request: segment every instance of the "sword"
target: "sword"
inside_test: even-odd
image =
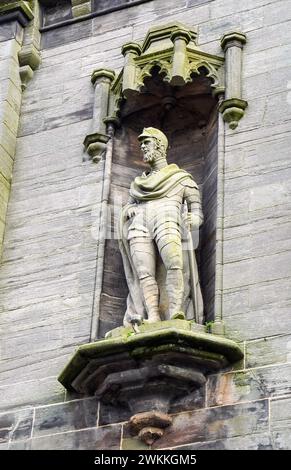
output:
[[[194,252],[198,245],[194,248],[194,247],[191,230],[190,229],[190,225],[189,223],[187,224],[188,232],[187,244],[188,248],[189,267],[190,271],[190,287],[193,304],[194,310],[194,319],[197,324],[199,320],[198,315],[197,289],[197,280],[196,273],[194,256],[195,256]]]

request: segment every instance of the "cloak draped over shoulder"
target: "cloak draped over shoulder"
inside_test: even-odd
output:
[[[146,174],[136,177],[134,181],[131,183],[130,192],[130,196],[139,201],[147,201],[162,198],[177,185],[183,180],[187,179],[191,179],[192,184],[196,186],[196,184],[189,173],[181,169],[175,164],[170,164],[157,172],[147,176]]]

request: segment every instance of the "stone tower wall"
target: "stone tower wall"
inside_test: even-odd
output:
[[[0,277],[1,298],[0,307],[1,346],[0,369],[0,449],[117,449],[135,448],[143,445],[129,436],[127,425],[128,413],[97,403],[95,398],[82,398],[68,394],[57,381],[56,377],[77,346],[89,341],[94,296],[98,218],[104,167],[84,160],[83,139],[90,131],[93,108],[93,88],[89,78],[93,69],[101,67],[119,70],[124,65],[120,49],[125,42],[142,40],[151,26],[176,21],[198,27],[198,46],[209,53],[221,55],[220,38],[226,31],[238,28],[248,36],[243,53],[243,97],[250,103],[235,132],[225,125],[224,161],[219,164],[218,187],[220,205],[219,220],[223,235],[216,243],[221,257],[221,268],[217,276],[217,293],[221,301],[216,307],[225,324],[226,336],[242,343],[246,359],[233,370],[211,376],[203,393],[189,397],[187,403],[177,403],[172,426],[156,444],[156,448],[201,449],[291,449],[291,192],[290,188],[291,106],[291,12],[289,0],[153,0],[54,28],[53,9],[41,38],[41,63],[21,97],[16,55],[23,42],[23,28],[16,19],[6,22],[0,32],[0,77],[1,201],[0,228],[5,229]],[[63,19],[78,18],[77,14],[64,5]],[[16,147],[11,188],[12,161],[14,142]]]

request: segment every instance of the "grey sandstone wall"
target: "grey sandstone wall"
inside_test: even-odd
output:
[[[94,92],[89,78],[93,68],[106,67],[119,70],[124,63],[119,49],[127,40],[142,40],[151,26],[177,20],[199,28],[198,45],[207,52],[221,54],[219,39],[226,31],[239,28],[248,35],[243,54],[243,96],[250,104],[236,131],[225,128],[225,160],[220,176],[224,186],[219,188],[223,211],[222,224],[223,230],[222,311],[227,337],[240,341],[245,351],[245,360],[233,370],[210,377],[206,393],[189,397],[185,412],[181,413],[182,403],[173,408],[173,425],[155,446],[159,448],[212,449],[291,449],[291,172],[291,10],[289,0],[203,0],[153,0],[140,5],[42,33],[42,62],[22,98],[22,107],[7,217],[0,277],[1,298],[0,423],[0,449],[106,449],[135,448],[142,445],[130,436],[127,424],[128,414],[96,403],[95,398],[82,398],[68,394],[55,379],[77,346],[89,341],[95,282],[97,217],[102,184],[103,167],[84,160],[82,141],[90,130]]]

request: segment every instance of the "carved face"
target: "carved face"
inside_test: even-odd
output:
[[[156,140],[153,138],[149,137],[144,139],[141,144],[141,149],[144,155],[143,160],[144,162],[149,163],[153,162],[155,158],[156,154],[157,147]]]

